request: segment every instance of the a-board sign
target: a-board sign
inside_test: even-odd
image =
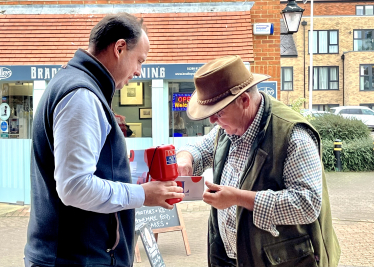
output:
[[[156,207],[148,207],[144,206],[140,208],[136,208],[135,213],[135,220],[136,224],[141,223],[148,223],[152,229],[167,228],[176,226],[180,226],[180,223],[177,210],[175,204],[173,208],[174,209],[170,210],[158,206]]]
[[[141,223],[136,225],[135,231],[136,235],[136,239],[139,235],[140,236],[147,255],[150,263],[152,267],[165,267],[165,264],[158,248],[158,246],[151,228],[149,224],[150,223]]]
[[[178,209],[178,205],[174,203],[174,206],[172,210],[165,209],[159,206],[155,207],[148,207],[144,206],[140,208],[135,209],[135,215],[136,225],[145,223],[150,226],[157,242],[158,233],[162,233],[176,231],[181,231],[187,255],[191,255],[191,252],[184,223],[183,217],[180,210]],[[136,262],[141,262],[141,260],[138,243],[135,248],[135,252]]]

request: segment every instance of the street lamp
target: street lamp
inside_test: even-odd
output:
[[[285,9],[283,9],[281,13],[283,18],[289,34],[296,33],[298,30],[300,22],[304,9],[301,8],[297,5],[295,0],[288,0],[288,3]]]

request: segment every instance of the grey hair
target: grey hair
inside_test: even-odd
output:
[[[258,90],[257,85],[258,84],[254,85],[253,86],[248,88],[245,92],[250,94],[256,92]]]

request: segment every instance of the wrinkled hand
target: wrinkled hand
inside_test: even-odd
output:
[[[179,176],[192,176],[193,174],[193,166],[192,168],[193,159],[192,155],[188,152],[186,151],[182,151],[177,154],[177,156],[178,172]]]
[[[205,183],[208,188],[207,188],[203,194],[203,201],[217,209],[225,209],[234,205],[237,205],[237,201],[238,195],[240,192],[240,190],[236,188],[230,186],[226,186],[214,184],[207,181]]]
[[[165,200],[175,198],[184,199],[183,187],[178,187],[176,182],[172,181],[153,181],[145,183],[141,184],[144,190],[145,194],[145,198],[144,205],[147,206],[160,206],[167,209],[172,209],[173,205],[168,204]]]

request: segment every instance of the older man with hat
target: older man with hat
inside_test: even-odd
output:
[[[182,147],[177,154],[180,175],[200,175],[208,168],[213,167],[213,183],[206,182],[207,188],[203,195],[203,200],[212,206],[208,227],[208,258],[209,266],[241,266],[246,267],[285,266],[311,266],[330,267],[339,265],[340,248],[333,228],[328,193],[321,158],[321,141],[317,132],[302,116],[282,103],[264,93],[258,91],[256,84],[270,78],[270,76],[252,73],[248,70],[239,56],[226,56],[214,60],[201,67],[194,76],[196,90],[192,96],[187,109],[187,114],[192,121],[209,118],[211,123],[217,125],[200,142]]]

